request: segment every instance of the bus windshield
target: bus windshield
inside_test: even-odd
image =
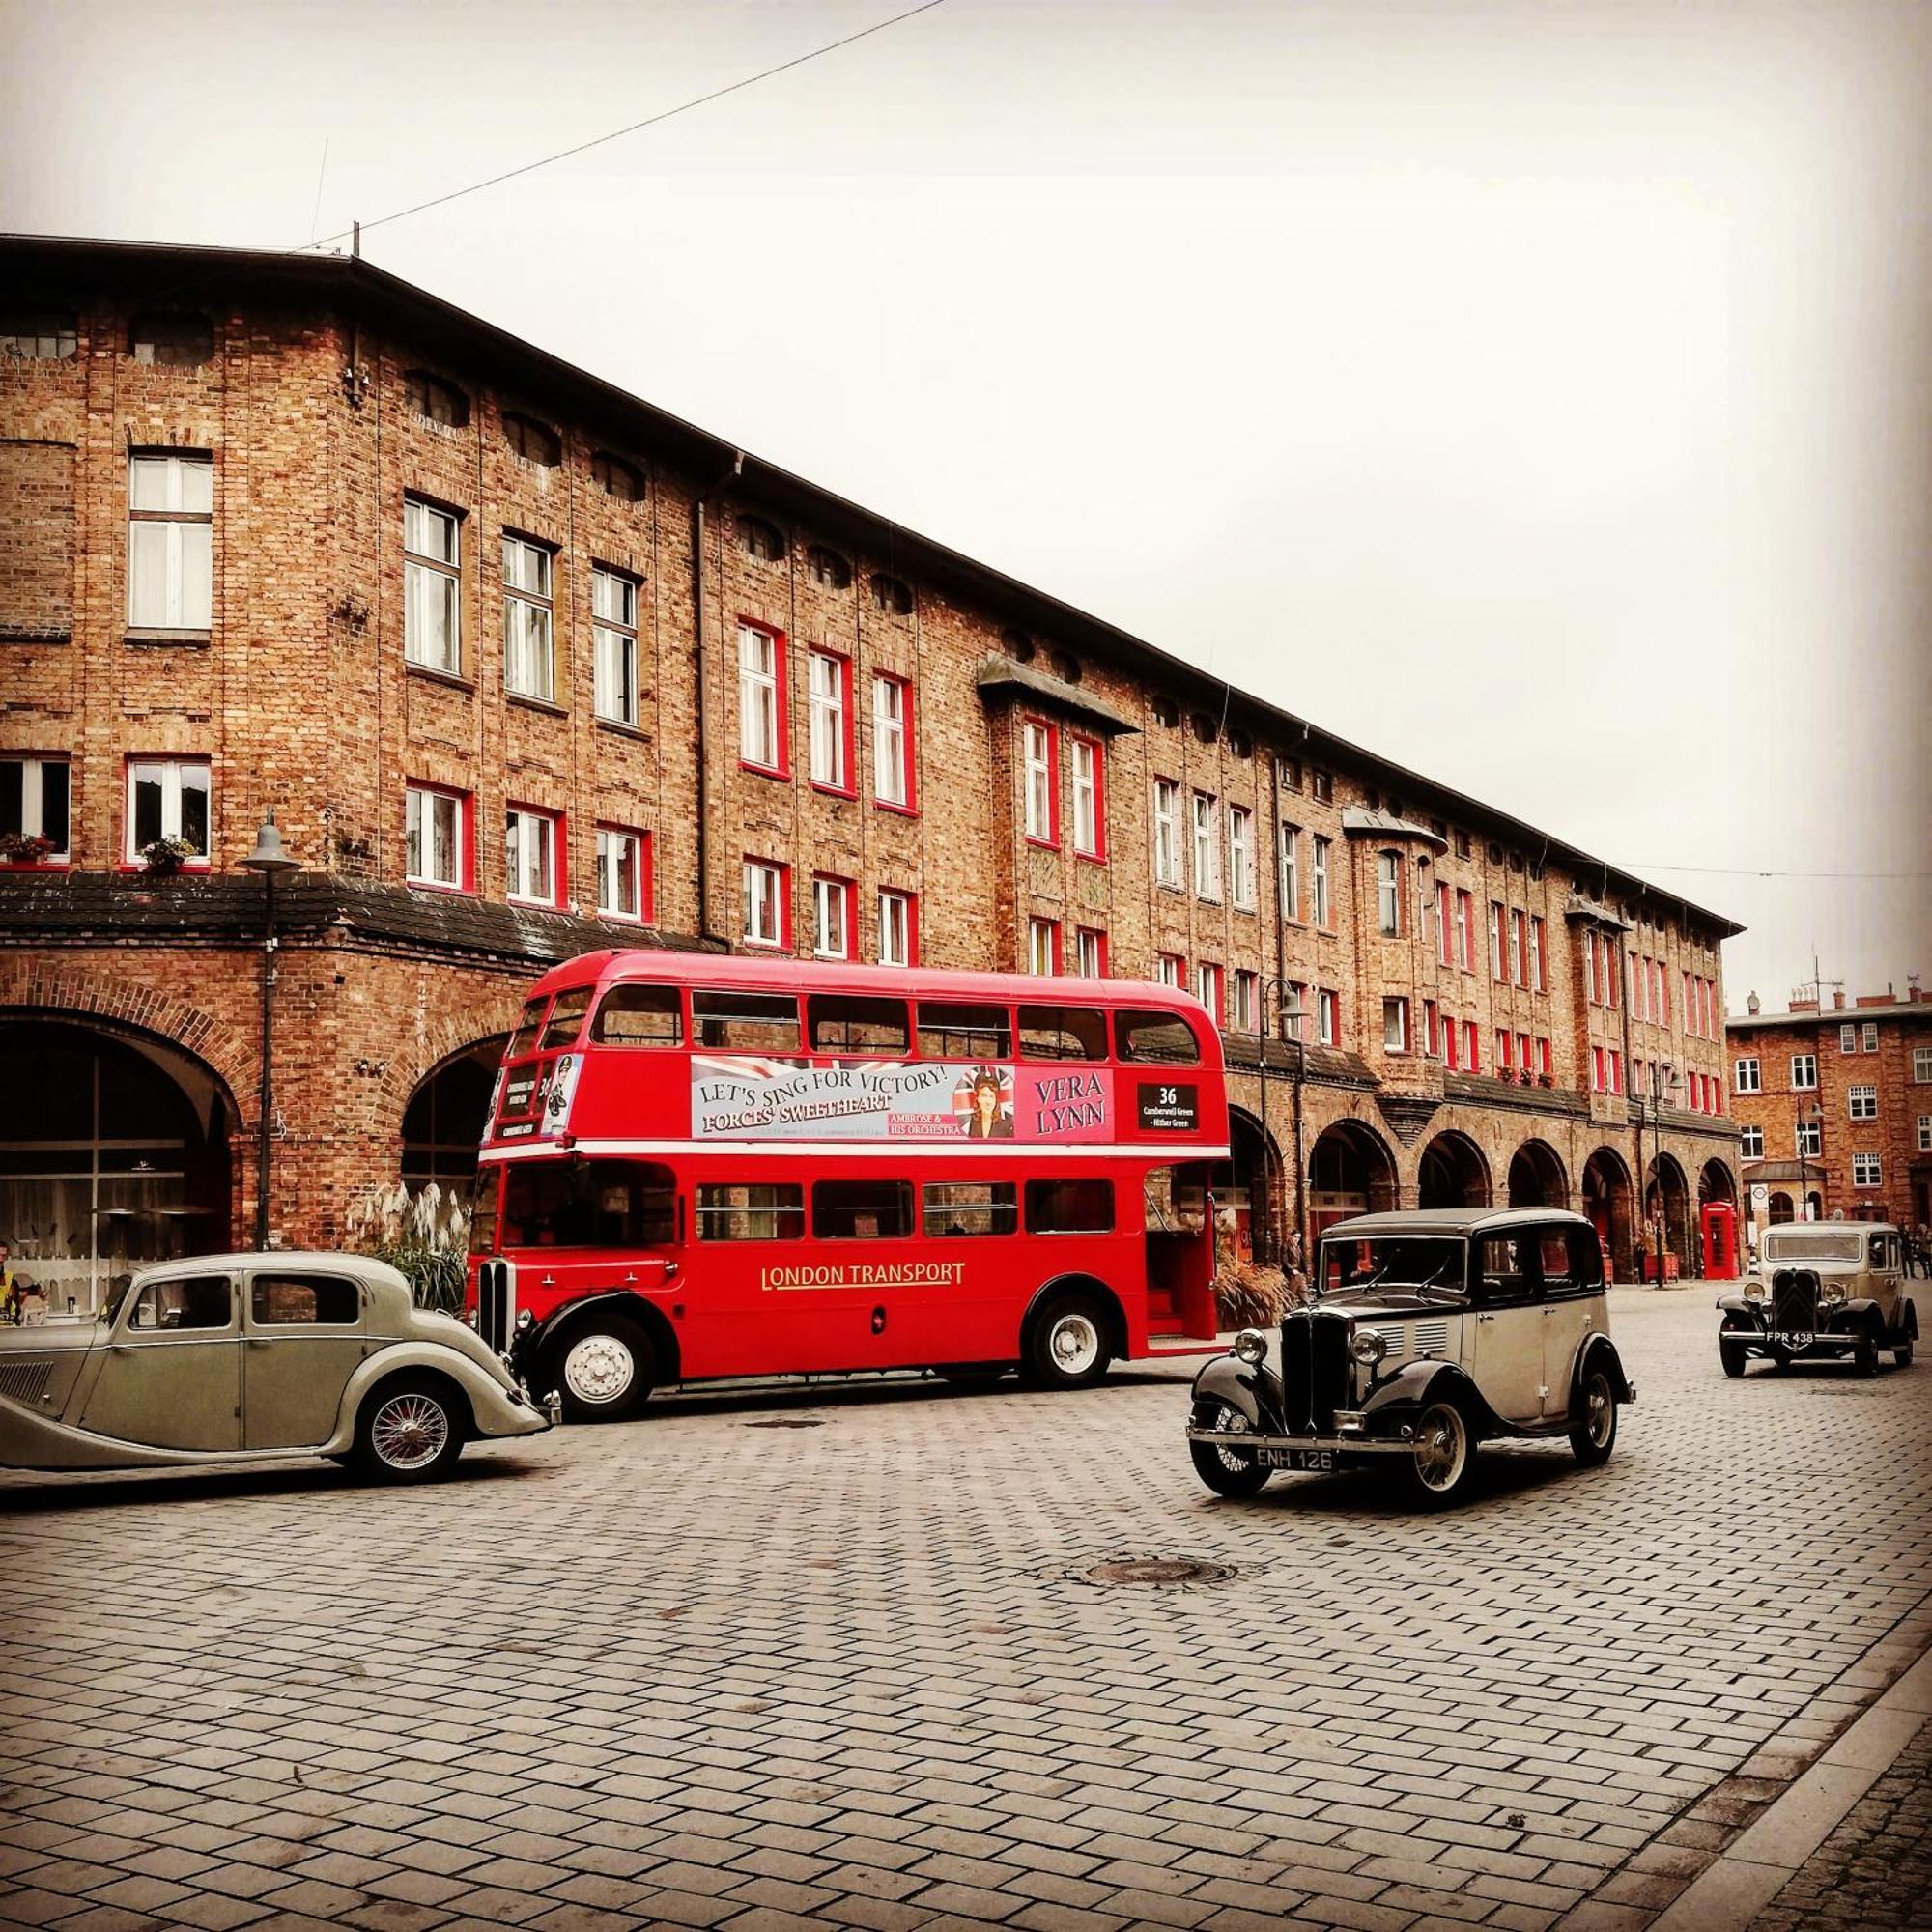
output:
[[[632,1248],[668,1245],[675,1238],[675,1182],[670,1169],[656,1163],[618,1159],[516,1162],[506,1174],[501,1216],[504,1244],[509,1247],[604,1247]]]
[[[1466,1244],[1461,1237],[1403,1236],[1370,1239],[1325,1238],[1320,1243],[1317,1278],[1318,1291],[1322,1293],[1402,1289],[1462,1293],[1465,1287]]]

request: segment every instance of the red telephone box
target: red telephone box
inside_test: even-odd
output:
[[[1708,1280],[1730,1280],[1738,1278],[1736,1209],[1730,1203],[1713,1202],[1704,1205],[1701,1210],[1703,1275]]]

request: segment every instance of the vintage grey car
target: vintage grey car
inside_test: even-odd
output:
[[[1287,1314],[1276,1336],[1249,1329],[1196,1378],[1187,1435],[1194,1468],[1208,1488],[1227,1496],[1252,1495],[1278,1470],[1329,1471],[1355,1465],[1392,1469],[1420,1503],[1444,1504],[1465,1491],[1481,1441],[1501,1436],[1567,1438],[1579,1463],[1605,1462],[1615,1444],[1619,1405],[1635,1400],[1609,1333],[1602,1255],[1595,1227],[1582,1215],[1559,1210],[1454,1208],[1369,1214],[1334,1224],[1321,1234],[1316,1252],[1311,1304]]]
[[[1899,1228],[1878,1222],[1785,1223],[1765,1231],[1757,1263],[1737,1293],[1720,1298],[1719,1361],[1726,1377],[1741,1378],[1752,1358],[1769,1359],[1781,1370],[1797,1359],[1849,1357],[1860,1375],[1876,1375],[1880,1351],[1889,1351],[1897,1368],[1910,1365],[1917,1337],[1916,1310],[1905,1289],[1903,1239]]]
[[[0,1467],[57,1470],[173,1466],[313,1454],[345,1462],[382,1479],[413,1483],[448,1472],[468,1438],[531,1435],[551,1422],[483,1341],[453,1317],[415,1309],[406,1277],[385,1263],[353,1255],[272,1252],[182,1259],[137,1272],[94,1321],[0,1328]]]

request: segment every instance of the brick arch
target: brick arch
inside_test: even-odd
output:
[[[393,1054],[373,1089],[369,1110],[371,1129],[395,1136],[399,1147],[403,1114],[419,1085],[448,1061],[494,1036],[507,1036],[514,1028],[526,996],[521,989],[478,1001],[461,1015],[448,1015],[425,1024],[404,1049]]]
[[[243,1121],[242,1102],[259,1094],[261,1065],[258,1040],[190,1003],[149,986],[99,973],[60,966],[53,962],[0,958],[0,1010],[28,1011],[39,1017],[68,1016],[104,1021],[166,1040],[197,1059],[216,1076],[236,1121]]]

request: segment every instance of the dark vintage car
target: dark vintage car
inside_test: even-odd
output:
[[[484,1342],[454,1317],[414,1308],[406,1277],[383,1262],[357,1255],[272,1252],[206,1257],[165,1263],[136,1273],[95,1321],[0,1328],[0,1467],[57,1470],[180,1466],[312,1454],[348,1463],[380,1479],[410,1482],[440,1476],[453,1466],[467,1439],[532,1435],[550,1426],[546,1416]]]
[[[1889,1351],[1896,1367],[1910,1366],[1917,1335],[1916,1310],[1905,1291],[1902,1231],[1888,1223],[1786,1223],[1766,1231],[1757,1264],[1737,1293],[1720,1298],[1719,1359],[1726,1377],[1742,1378],[1751,1358],[1768,1359],[1780,1369],[1799,1359],[1849,1357],[1861,1375],[1876,1375],[1880,1352]]]
[[[1590,1221],[1558,1209],[1456,1209],[1370,1214],[1335,1224],[1322,1233],[1316,1251],[1313,1302],[1287,1315],[1277,1335],[1244,1330],[1230,1355],[1211,1361],[1195,1380],[1188,1435],[1193,1465],[1207,1487],[1228,1497],[1253,1494],[1278,1470],[1328,1471],[1350,1466],[1380,1466],[1398,1473],[1416,1501],[1444,1504],[1464,1491],[1482,1440],[1504,1436],[1567,1438],[1579,1463],[1602,1463],[1615,1445],[1618,1406],[1635,1398],[1609,1336],[1600,1243]]]

